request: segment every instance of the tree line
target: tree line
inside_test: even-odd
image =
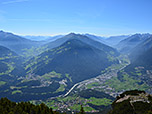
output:
[[[3,114],[65,114],[67,113],[62,113],[55,111],[54,112],[52,108],[50,108],[43,103],[42,103],[39,105],[35,105],[29,102],[18,102],[20,103],[13,102],[9,100],[6,98],[1,98],[0,101],[0,113]],[[85,114],[83,107],[81,105],[81,109],[79,113],[76,114]]]

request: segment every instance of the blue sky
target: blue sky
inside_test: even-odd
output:
[[[22,35],[49,35],[64,34],[72,32],[81,33],[90,33],[94,34],[107,36],[112,35],[131,34],[136,33],[147,33],[147,32],[151,33],[152,27],[152,0],[0,0],[0,29],[2,30],[11,32]]]

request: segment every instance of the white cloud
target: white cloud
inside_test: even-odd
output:
[[[9,4],[16,3],[30,1],[28,0],[10,0],[12,1],[8,1],[1,3],[4,4]]]

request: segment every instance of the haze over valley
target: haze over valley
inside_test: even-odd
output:
[[[124,1],[120,0],[0,0],[0,113],[7,114],[92,114],[152,114],[152,30],[151,22],[152,18],[151,12],[152,10],[152,0],[128,0]]]
[[[6,97],[11,100],[16,102],[25,101],[31,101],[36,104],[38,103],[45,102],[49,106],[53,107],[61,111],[66,111],[68,107],[68,109],[72,111],[79,111],[78,105],[79,106],[83,103],[85,110],[90,111],[94,110],[95,111],[103,110],[110,105],[116,96],[125,91],[135,89],[141,90],[145,90],[146,92],[151,93],[152,80],[151,79],[151,57],[152,35],[147,33],[145,34],[139,34],[118,36],[114,36],[107,38],[105,38],[89,34],[78,34],[72,33],[56,38],[55,36],[55,40],[37,41],[30,40],[18,35],[2,31],[0,33],[0,49],[1,57],[0,62],[1,66],[0,75],[0,97]],[[112,39],[114,42],[113,46],[111,46]],[[102,100],[98,105],[97,100]]]

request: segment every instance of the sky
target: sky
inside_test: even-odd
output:
[[[124,34],[145,33],[152,33],[152,0],[0,0],[0,30],[15,33],[21,35],[49,35],[66,34],[71,32],[80,33],[89,33],[98,35],[103,36],[120,35]]]

